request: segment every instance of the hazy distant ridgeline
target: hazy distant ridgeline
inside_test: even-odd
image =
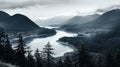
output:
[[[95,20],[79,25],[79,27],[77,31],[78,32],[84,33],[84,36],[83,34],[78,35],[80,36],[74,37],[64,37],[59,39],[59,41],[65,42],[69,42],[68,43],[73,45],[77,47],[81,45],[78,45],[78,43],[82,44],[83,43],[90,49],[94,51],[102,51],[104,52],[110,50],[110,51],[114,51],[119,48],[120,48],[120,30],[119,32],[120,28],[120,10],[118,9],[114,9],[116,10],[112,10],[105,13]],[[88,35],[89,34],[93,35],[89,37],[85,36],[86,35]],[[71,27],[72,29],[76,31],[77,30],[73,27]],[[72,32],[74,31],[68,30],[66,30]],[[85,31],[87,32],[82,32]],[[95,48],[92,48],[93,47]]]
[[[66,22],[70,22],[69,23],[62,26],[61,27],[60,29],[65,30],[71,32],[78,32],[87,30],[96,29],[112,29],[114,27],[119,27],[120,23],[120,10],[118,9],[114,9],[116,10],[112,10],[107,12],[100,16],[101,15],[94,15],[83,17],[79,17],[81,16],[74,17]]]
[[[86,23],[81,25],[80,24],[80,28],[82,28],[85,29],[83,28],[90,29],[111,29],[109,30],[116,28],[117,26],[117,29],[120,25],[120,9],[114,9],[116,10],[112,10],[107,12],[102,15],[97,19]]]
[[[57,17],[53,17],[48,19],[41,19],[34,21],[37,23],[35,24],[46,26],[58,26],[59,27],[67,23],[65,23],[65,22],[73,17],[74,16],[55,16]]]
[[[67,20],[63,26],[62,25],[60,29],[65,30],[71,32],[69,31],[74,32],[80,31],[80,25],[86,23],[90,21],[92,21],[98,18],[100,15],[96,14],[92,15],[84,16],[75,16],[68,20],[68,22]]]

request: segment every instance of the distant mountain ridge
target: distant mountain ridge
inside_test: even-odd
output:
[[[65,22],[73,17],[74,16],[57,16],[52,18],[51,18],[43,20],[43,19],[36,20],[36,23],[39,25],[52,26],[59,26],[59,27],[67,23],[65,23]]]
[[[120,29],[120,9],[116,9],[109,11],[99,16],[95,15],[91,15],[90,17],[92,18],[87,17],[89,18],[85,17],[82,17],[82,20],[81,17],[77,16],[72,18],[73,19],[67,20],[69,21],[66,21],[70,23],[68,24],[63,25],[60,29],[65,30],[69,32],[78,32],[87,30],[98,29],[106,29],[110,30],[115,28]]]
[[[66,24],[62,26],[61,25],[61,29],[68,31],[75,31],[73,32],[77,31],[80,31],[80,29],[79,29],[81,24],[88,23],[86,22],[92,21],[98,18],[100,15],[96,14],[92,15],[84,16],[76,16],[72,18],[65,22]]]
[[[110,50],[113,51],[117,51],[115,50],[120,48],[120,9],[115,9],[110,11],[109,11],[103,14],[98,18],[92,21],[79,25],[79,30],[77,30],[77,32],[81,32],[80,33],[84,31],[88,31],[84,33],[84,35],[83,34],[80,34],[77,38],[76,36],[74,37],[64,37],[59,39],[59,41],[64,42],[66,42],[75,46],[78,47],[80,44],[85,43],[84,45],[88,47],[90,50],[103,52]],[[92,36],[90,36],[90,37],[86,35],[87,36],[84,36],[85,34],[92,34]],[[75,30],[77,29],[72,29]],[[101,30],[103,31],[100,31]]]
[[[100,15],[96,14],[92,14],[94,15],[81,16],[75,16],[67,21],[65,22],[70,22],[65,25],[69,25],[80,24],[90,21],[91,21],[98,18]]]
[[[119,27],[120,25],[120,9],[115,9],[110,11],[109,11],[100,16],[98,19],[88,22],[79,26],[81,27],[79,28],[83,28],[84,30],[84,28],[88,29],[92,28],[92,29],[96,28],[97,29],[112,29],[116,27]]]
[[[24,15],[20,14],[16,14],[12,16],[11,16],[5,12],[1,11],[0,12],[0,27],[4,29],[6,31],[28,31],[33,30],[41,28],[40,27],[34,23],[34,22]]]

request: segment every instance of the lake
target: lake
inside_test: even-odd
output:
[[[64,31],[56,30],[57,33],[55,35],[43,38],[35,38],[30,42],[26,45],[29,45],[33,51],[34,51],[38,48],[41,52],[44,47],[44,45],[46,45],[49,41],[50,43],[54,49],[55,50],[53,50],[55,54],[52,56],[57,57],[63,56],[65,53],[70,52],[74,51],[73,50],[73,48],[66,45],[63,45],[56,41],[60,38],[65,36],[69,37],[74,36],[77,34],[69,33],[68,33]],[[51,28],[50,26],[49,28]]]

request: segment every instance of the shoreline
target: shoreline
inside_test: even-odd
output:
[[[64,46],[68,46],[74,50],[72,51],[76,51],[77,50],[76,47],[72,46],[74,45],[69,44],[66,42],[56,41],[59,43]]]
[[[30,43],[33,39],[38,38],[43,38],[50,37],[56,35],[56,33],[54,34],[43,34],[39,35],[29,36],[24,37],[24,40],[26,44]],[[14,46],[17,42],[17,38],[14,38],[10,41]]]
[[[58,32],[54,34],[48,34],[34,35],[24,37],[24,40],[27,46],[28,45],[29,47],[29,43],[33,41],[33,40],[37,38],[42,38],[40,39],[44,38],[48,38],[53,36],[57,34]],[[63,57],[66,55],[68,55],[72,52],[72,54],[75,50],[76,52],[76,48],[73,46],[67,43],[61,42],[57,40],[54,40],[57,42],[61,45],[65,47],[68,47],[72,49],[73,50],[71,51],[66,52],[62,55],[54,58]],[[15,46],[19,43],[17,43],[17,38],[13,38],[15,39],[12,39],[12,43],[14,47]],[[56,30],[55,29],[55,31],[56,31]],[[33,43],[33,45],[34,45],[34,44]]]

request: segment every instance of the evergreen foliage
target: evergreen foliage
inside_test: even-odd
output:
[[[71,55],[64,56],[60,58],[57,60],[53,58],[53,54],[54,54],[53,50],[54,50],[49,42],[45,46],[43,49],[43,51],[39,51],[39,49],[36,49],[35,53],[33,50],[28,49],[31,47],[28,47],[25,43],[23,38],[21,34],[19,34],[18,39],[18,45],[14,48],[12,48],[12,44],[10,42],[9,36],[7,35],[3,32],[1,33],[0,34],[0,61],[10,63],[20,67],[120,67],[120,50],[117,51],[116,54],[112,54],[109,50],[107,53],[103,54],[102,53],[96,58],[94,58],[94,53],[92,53],[82,44],[78,50],[76,51]],[[34,53],[33,55],[32,50]]]

